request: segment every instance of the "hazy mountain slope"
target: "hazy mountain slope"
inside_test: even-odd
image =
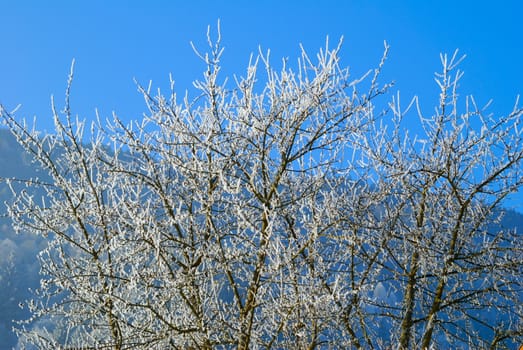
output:
[[[16,338],[12,331],[12,319],[26,319],[29,315],[27,309],[20,309],[19,304],[30,296],[29,288],[34,289],[39,285],[38,266],[36,255],[45,245],[45,239],[28,234],[15,234],[7,217],[4,203],[13,200],[12,195],[6,184],[3,180],[0,184],[0,349],[11,349],[16,343]],[[28,179],[37,177],[45,178],[45,173],[37,171],[37,166],[31,163],[31,157],[23,151],[9,131],[0,129],[0,178],[7,178]],[[523,232],[523,214],[508,210],[501,224],[505,228],[517,228]],[[380,295],[379,286],[373,293]]]
[[[0,349],[11,349],[16,343],[16,338],[12,330],[12,319],[26,319],[29,315],[27,309],[20,308],[19,304],[30,296],[29,288],[33,289],[38,287],[39,281],[38,273],[39,269],[36,257],[37,252],[42,249],[45,243],[43,239],[29,234],[15,234],[7,217],[5,203],[13,200],[11,191],[3,180],[0,184]],[[31,163],[30,156],[23,151],[9,131],[0,129],[0,178],[9,178],[28,179],[44,175],[36,170],[36,166]]]

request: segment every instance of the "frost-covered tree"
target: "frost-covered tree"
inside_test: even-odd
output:
[[[219,77],[222,50],[219,39],[209,42],[209,53],[197,53],[206,65],[203,79],[195,82],[197,98],[177,97],[173,82],[168,96],[140,87],[149,111],[143,119],[127,124],[116,116],[104,123],[99,120],[85,133],[85,122],[73,116],[69,103],[70,76],[64,109],[60,113],[53,107],[56,133],[41,135],[2,108],[3,120],[21,143],[53,180],[46,182],[36,179],[26,182],[31,189],[16,192],[8,210],[16,229],[48,237],[48,247],[39,254],[42,276],[41,286],[28,306],[34,316],[17,330],[23,344],[52,349],[72,347],[125,349],[250,348],[424,348],[443,346],[499,346],[522,338],[522,244],[517,233],[498,226],[504,197],[522,186],[523,139],[518,125],[523,111],[516,106],[509,116],[497,118],[487,115],[469,98],[461,113],[456,90],[461,73],[454,71],[458,60],[443,58],[443,75],[436,77],[441,89],[440,104],[431,118],[419,113],[422,128],[414,138],[402,129],[405,114],[396,98],[383,113],[376,112],[376,99],[390,88],[377,82],[388,50],[377,67],[362,78],[353,78],[339,60],[340,47],[324,49],[314,58],[303,51],[294,70],[285,62],[278,72],[261,52],[232,87]],[[34,197],[31,188],[45,189],[44,199]]]
[[[423,349],[444,347],[497,348],[517,338],[520,343],[523,330],[523,247],[521,233],[501,226],[503,211],[500,205],[506,197],[520,188],[523,182],[521,117],[523,110],[516,105],[508,116],[494,117],[478,107],[472,97],[467,97],[464,102],[458,98],[457,87],[463,73],[456,69],[463,57],[459,59],[456,52],[451,58],[441,55],[443,72],[435,75],[441,94],[434,116],[425,117],[415,98],[409,107],[417,106],[417,112],[423,131],[412,137],[401,130],[407,113],[402,111],[398,96],[390,103],[393,127],[390,132],[376,123],[371,135],[362,139],[368,160],[368,164],[388,186],[387,200],[382,206],[382,219],[390,225],[384,230],[388,238],[378,258],[383,264],[383,286],[402,302],[392,306],[388,300],[378,302],[376,317],[386,323],[394,330],[393,343],[402,348],[418,348]],[[460,113],[460,102],[465,110]]]

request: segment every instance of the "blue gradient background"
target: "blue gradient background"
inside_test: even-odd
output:
[[[396,81],[393,92],[399,89],[405,102],[417,93],[426,112],[432,112],[432,105],[439,96],[432,74],[439,69],[439,52],[453,53],[456,48],[468,56],[460,67],[466,72],[462,82],[461,96],[473,94],[480,106],[492,98],[491,112],[499,116],[511,112],[517,93],[523,93],[522,34],[523,2],[519,1],[351,1],[201,1],[0,1],[0,102],[9,110],[22,103],[17,115],[31,119],[36,115],[38,129],[52,130],[50,96],[54,95],[58,106],[62,106],[67,76],[72,59],[77,59],[71,101],[74,112],[86,119],[94,119],[96,107],[105,118],[114,111],[125,120],[138,119],[146,109],[143,100],[137,91],[133,78],[144,84],[153,81],[153,86],[167,89],[169,72],[174,76],[177,91],[181,94],[202,74],[204,66],[191,49],[190,40],[204,49],[207,25],[215,26],[217,19],[221,21],[222,42],[225,47],[223,76],[234,74],[243,75],[251,52],[270,48],[273,61],[279,63],[281,57],[289,57],[292,62],[299,53],[299,42],[312,53],[325,44],[326,35],[334,45],[343,34],[345,39],[342,52],[343,64],[350,65],[357,75],[378,64],[385,39],[391,47],[381,82]],[[513,196],[509,204],[523,213],[523,194]]]

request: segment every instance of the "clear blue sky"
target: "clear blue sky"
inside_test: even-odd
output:
[[[154,86],[167,87],[168,74],[172,73],[181,94],[203,70],[202,64],[194,55],[188,42],[204,43],[207,25],[221,21],[223,43],[226,49],[224,57],[225,73],[243,73],[251,52],[256,52],[259,45],[270,49],[275,61],[284,56],[292,59],[298,55],[300,42],[312,52],[324,44],[327,34],[333,42],[343,35],[345,39],[342,54],[345,64],[352,66],[356,72],[362,72],[378,63],[383,47],[383,39],[392,46],[382,81],[396,80],[395,89],[400,89],[405,100],[415,94],[431,102],[437,97],[437,88],[433,81],[433,72],[439,69],[439,52],[452,52],[457,48],[468,56],[462,67],[465,71],[462,94],[474,94],[480,104],[494,98],[491,112],[504,115],[511,110],[516,95],[523,92],[523,2],[518,0],[498,1],[419,1],[373,1],[367,0],[347,1],[282,1],[219,1],[98,1],[14,1],[0,0],[0,102],[10,109],[22,103],[18,116],[31,118],[36,114],[39,129],[52,129],[49,104],[51,94],[61,105],[71,59],[76,58],[75,78],[72,94],[72,108],[85,119],[93,118],[96,107],[107,117],[113,111],[125,119],[138,119],[144,110],[143,100],[136,90],[133,78],[145,84],[152,78]],[[512,205],[523,209],[521,195]]]

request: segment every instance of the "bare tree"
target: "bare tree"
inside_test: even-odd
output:
[[[150,112],[141,120],[127,125],[115,115],[108,123],[94,122],[89,133],[84,132],[85,123],[72,115],[69,103],[70,76],[63,113],[54,112],[56,133],[41,136],[2,108],[5,123],[52,178],[51,184],[34,179],[26,184],[46,190],[44,200],[35,199],[30,191],[18,191],[8,210],[17,229],[48,236],[48,247],[39,254],[43,277],[40,290],[29,305],[34,317],[18,330],[22,341],[43,348],[80,347],[124,349],[137,348],[380,348],[386,346],[401,348],[451,345],[497,346],[513,339],[521,340],[522,246],[516,233],[493,225],[503,212],[499,209],[506,195],[521,188],[522,137],[518,125],[523,110],[516,108],[509,116],[497,119],[484,115],[469,98],[465,113],[458,113],[457,85],[460,75],[451,76],[458,60],[443,58],[444,74],[437,79],[443,93],[435,116],[426,118],[419,112],[424,133],[412,139],[403,129],[404,113],[395,99],[387,113],[378,113],[373,101],[390,87],[377,82],[388,48],[377,68],[355,80],[339,62],[340,47],[322,49],[314,60],[303,49],[295,72],[284,63],[279,73],[271,65],[268,54],[260,53],[231,90],[219,77],[222,47],[209,37],[210,53],[198,54],[207,67],[202,80],[194,84],[201,94],[194,99],[176,97],[172,80],[170,97],[140,87]]]
[[[477,107],[473,97],[467,97],[464,104],[464,112],[459,112],[458,84],[463,74],[456,67],[464,57],[458,58],[456,51],[452,57],[441,55],[443,72],[436,75],[436,81],[441,90],[439,104],[433,116],[425,118],[415,98],[408,109],[416,105],[423,132],[412,138],[402,128],[406,113],[401,110],[399,95],[390,104],[393,117],[391,132],[377,128],[362,142],[371,142],[367,148],[370,165],[391,188],[390,197],[384,205],[384,220],[389,220],[389,239],[381,260],[385,262],[386,275],[392,278],[386,282],[386,289],[395,291],[402,308],[387,312],[398,335],[397,341],[400,348],[414,348],[445,347],[449,344],[478,348],[496,348],[506,340],[521,339],[523,315],[521,304],[523,294],[521,233],[498,226],[503,212],[500,205],[507,195],[518,190],[523,183],[522,164],[522,135],[519,125],[523,111],[516,106],[508,116],[496,118]],[[377,307],[381,312],[392,305],[386,303]]]

